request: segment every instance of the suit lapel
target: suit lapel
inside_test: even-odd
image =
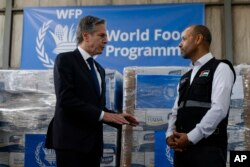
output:
[[[77,48],[74,52],[75,54],[75,56],[77,60],[78,64],[84,73],[86,74],[90,81],[92,81],[92,83],[94,82],[89,69],[80,52]],[[104,74],[103,74],[100,66],[96,61],[95,64],[99,73],[101,77],[101,84],[102,88],[101,91],[102,89],[101,95],[103,94],[104,88],[104,83],[105,85],[104,78]],[[91,84],[92,86],[94,85],[92,84]],[[94,86],[93,88],[95,89]]]
[[[78,49],[77,48],[74,52],[75,54],[76,62],[77,62],[79,66],[83,73],[84,72],[90,80],[92,80],[92,75],[91,77],[90,71],[87,65]]]

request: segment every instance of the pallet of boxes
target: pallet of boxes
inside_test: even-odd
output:
[[[123,111],[134,115],[138,119],[140,123],[138,127],[124,126],[122,133],[122,143],[121,164],[122,167],[127,167],[140,166],[144,167],[163,166],[172,166],[172,156],[173,152],[166,146],[165,139],[165,133],[168,126],[168,118],[171,113],[171,109],[176,97],[178,82],[182,74],[186,72],[188,68],[182,67],[128,67],[124,69]]]
[[[53,77],[53,70],[1,70],[0,73],[0,166],[9,167],[35,167],[56,166],[54,150],[49,150],[44,148],[44,142],[48,125],[54,114],[55,109],[55,100]],[[101,164],[102,167],[110,166],[111,167],[119,166],[120,140],[120,131],[108,126],[104,126],[104,155]],[[106,103],[109,108],[120,113],[122,105],[122,76],[118,71],[106,69]]]
[[[51,71],[43,71],[13,70],[1,70],[0,73],[0,166],[19,167],[24,167],[25,152],[29,151],[25,145],[30,139],[29,137],[33,135],[40,135],[45,133],[49,123],[54,113],[55,99],[53,81],[53,76]],[[41,165],[42,162],[39,155],[45,151],[40,145],[34,151],[34,156]],[[31,140],[31,146],[35,141]],[[27,137],[28,133],[30,136]]]
[[[173,167],[173,151],[166,145],[165,134],[168,124],[168,120],[176,95],[178,82],[180,78],[190,68],[186,67],[128,67],[124,69],[123,106],[123,111],[135,115],[138,119],[140,123],[138,127],[124,126],[122,132],[122,144],[121,163],[121,167],[134,167],[138,166],[145,167]],[[235,66],[237,77],[233,90],[230,108],[228,126],[228,165],[229,163],[229,152],[235,150],[239,151],[244,150],[250,150],[250,118],[250,66],[244,65]]]

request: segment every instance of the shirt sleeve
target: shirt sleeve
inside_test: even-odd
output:
[[[166,138],[167,138],[172,135],[175,129],[175,123],[177,115],[178,103],[179,96],[178,92],[179,84],[177,87],[177,95],[174,105],[172,109],[172,112],[169,118],[168,123],[168,128],[166,134]]]
[[[227,115],[230,103],[232,87],[233,87],[234,79],[234,75],[232,71],[228,65],[224,63],[220,63],[215,71],[212,85],[211,104],[211,108],[207,111],[206,115],[202,118],[201,122],[197,124],[195,128],[187,134],[189,141],[190,141],[195,144],[201,140],[202,138],[206,138],[212,134],[216,129],[218,125]]]
[[[99,118],[99,121],[102,121],[104,115],[104,111],[102,111]]]

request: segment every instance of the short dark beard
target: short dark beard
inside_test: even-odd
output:
[[[183,55],[181,56],[185,59],[189,59],[189,56],[187,55]]]

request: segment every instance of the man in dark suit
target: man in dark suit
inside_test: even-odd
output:
[[[56,108],[55,115],[49,126],[46,141],[45,147],[55,149],[56,155],[57,167],[99,167],[103,149],[103,133],[102,128],[103,122],[120,128],[124,124],[128,124],[135,126],[139,123],[132,115],[123,113],[119,114],[107,109],[105,106],[105,71],[92,57],[96,55],[101,54],[107,42],[107,38],[105,22],[104,20],[93,16],[86,16],[81,19],[76,32],[78,48],[72,52],[62,53],[58,55],[55,61],[54,72],[54,80],[56,99]]]

